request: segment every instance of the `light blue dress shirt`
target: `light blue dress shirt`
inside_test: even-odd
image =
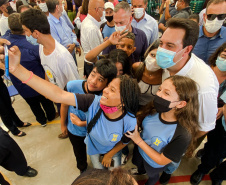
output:
[[[50,13],[49,14],[48,19],[50,26],[51,34],[54,39],[55,39],[61,44],[67,48],[67,45],[70,44],[75,43],[77,47],[78,45],[79,47],[79,43],[78,43],[76,34],[71,31],[73,30],[69,27],[64,18],[60,17],[60,19],[59,20]]]
[[[131,23],[133,27],[137,28],[145,32],[149,45],[154,42],[157,38],[158,40],[158,24],[156,20],[145,12],[145,15],[143,19],[138,22],[133,18],[132,23]]]
[[[226,28],[222,26],[220,31],[216,36],[212,37],[206,37],[203,32],[203,26],[200,26],[199,35],[198,41],[197,42],[192,53],[193,53],[198,57],[204,61],[204,62],[208,64],[209,57],[215,52],[217,48],[221,46],[222,44],[226,42]]]

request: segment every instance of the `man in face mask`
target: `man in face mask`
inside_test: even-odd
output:
[[[138,28],[145,32],[149,45],[155,41],[158,37],[158,25],[156,20],[145,12],[145,10],[147,7],[148,1],[146,0],[132,0],[132,6],[133,18],[132,23],[131,23],[133,27]]]
[[[114,31],[115,33],[115,27],[113,19],[113,13],[114,7],[113,3],[109,2],[106,2],[104,6],[105,10],[105,19],[108,21],[104,23],[100,26],[101,31],[102,29],[102,33],[104,40],[105,40],[110,37],[110,36]]]
[[[14,12],[8,1],[9,0],[0,0],[0,10],[2,11],[2,15],[0,19],[0,32],[2,36],[6,33],[7,30],[9,30],[8,21],[8,16],[12,13]]]
[[[169,71],[170,75],[177,75],[186,76],[192,79],[197,83],[198,87],[199,109],[199,124],[200,128],[197,137],[197,148],[205,136],[209,131],[215,128],[216,115],[218,110],[217,107],[217,98],[219,85],[216,77],[211,68],[195,55],[190,53],[198,40],[199,28],[196,22],[188,19],[181,19],[171,18],[167,23],[167,28],[160,39],[160,43],[157,51],[156,58],[157,63],[160,67]],[[166,184],[169,180],[173,171],[175,171],[179,165],[179,163],[170,163],[166,168],[160,178],[160,184]]]
[[[68,25],[65,20],[66,19],[62,18],[63,7],[62,0],[49,0],[46,2],[49,12],[48,21],[49,21],[51,33],[52,37],[55,39],[66,48],[68,49],[68,50],[72,55],[75,61],[75,62],[77,66],[76,54],[75,56],[75,51],[81,55],[80,45],[77,40],[77,36],[76,35]]]
[[[121,2],[117,4],[114,9],[113,18],[115,25],[115,30],[118,31],[127,31],[131,32],[135,34],[135,45],[136,49],[133,54],[135,62],[143,61],[144,59],[144,54],[148,46],[148,43],[147,38],[144,32],[141,30],[132,26],[131,25],[132,19],[133,19],[131,10],[130,5],[126,2]],[[104,54],[107,54],[112,50],[116,48],[115,46],[110,46],[103,51]]]
[[[198,43],[197,42],[193,51],[193,53],[207,63],[209,58],[215,51],[219,46],[226,42],[226,28],[222,26],[225,20],[226,14],[226,4],[225,0],[210,0],[207,5],[206,9],[206,13],[204,13],[203,18],[204,22],[202,26],[200,26]]]

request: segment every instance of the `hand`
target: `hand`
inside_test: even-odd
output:
[[[102,161],[102,165],[108,168],[109,167],[111,166],[112,157],[108,156],[108,152],[107,154],[105,154]]]
[[[118,31],[115,32],[111,34],[111,37],[110,35],[109,40],[112,45],[122,44],[124,43],[120,42],[118,41],[123,37],[129,33],[126,33],[122,35],[122,33],[127,29],[125,28],[122,32]]]
[[[74,43],[72,44],[67,45],[68,50],[71,54],[72,53],[75,47],[75,44]]]
[[[78,56],[81,56],[81,51],[80,47],[76,47],[76,53],[80,55]]]
[[[18,47],[16,46],[11,47],[8,51],[9,55],[9,72],[11,73],[15,72],[20,63],[21,53]],[[0,67],[1,69],[5,69],[4,60],[4,47],[1,45],[5,44],[9,45],[11,44],[8,40],[4,39],[0,39],[0,58],[1,62],[0,63]]]
[[[105,42],[108,38],[109,37],[105,37],[103,41]]]
[[[72,123],[78,126],[82,125],[81,124],[81,120],[82,119],[78,118],[78,116],[74,115],[76,114],[70,113],[70,119]]]
[[[219,119],[223,114],[223,107],[219,108],[218,109],[217,118],[215,119]]]
[[[63,126],[61,123],[61,130],[64,135],[67,135],[68,133],[67,127],[64,123]]]
[[[140,136],[140,133],[138,131],[138,126],[137,124],[133,133],[132,133],[129,131],[128,130],[126,134],[125,134],[127,137],[132,139],[136,144],[140,142],[142,139]]]

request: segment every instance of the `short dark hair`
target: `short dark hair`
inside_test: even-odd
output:
[[[99,60],[95,63],[94,68],[96,68],[97,72],[101,75],[106,79],[108,80],[107,83],[108,85],[117,75],[117,69],[115,65],[111,60],[107,59],[103,59]]]
[[[188,19],[195,19],[199,24],[199,15],[197,14],[191,14]]]
[[[47,8],[48,6],[48,10],[50,13],[54,13],[56,9],[56,5],[59,5],[59,0],[47,0],[46,2]]]
[[[208,1],[206,8],[206,13],[208,8],[211,4],[219,4],[225,2],[225,0],[212,0]],[[216,13],[217,13],[217,12],[216,11]]]
[[[19,13],[21,13],[21,10],[24,8],[30,9],[30,6],[28,5],[21,5],[20,7],[19,5],[18,12]]]
[[[49,23],[47,19],[47,16],[40,10],[31,8],[31,9],[28,10],[22,13],[21,14],[20,18],[21,24],[27,27],[33,33],[35,29],[36,30],[43,34],[50,34],[50,27]]]
[[[187,46],[192,45],[194,49],[194,47],[198,39],[199,33],[199,28],[198,24],[191,20],[182,18],[171,18],[167,23],[167,27],[170,28],[176,28],[185,30],[185,34],[183,40],[183,48],[185,48]]]
[[[216,62],[217,58],[226,48],[226,43],[224,43],[218,48],[217,49],[211,56],[210,55],[209,62],[210,66],[215,67],[216,66]]]
[[[132,65],[127,54],[126,53],[126,52],[120,49],[115,49],[111,51],[108,56],[111,61],[112,61],[116,64],[118,62],[122,64],[123,70],[123,74],[127,74],[130,75],[131,73],[131,67]]]
[[[121,35],[125,34],[126,33],[127,33],[125,36],[118,40],[121,41],[122,38],[127,38],[133,40],[133,44],[135,45],[135,34],[131,32],[127,31],[125,32],[124,31]]]
[[[10,14],[8,18],[8,24],[10,29],[13,34],[15,34],[19,35],[24,33],[24,31],[22,27],[22,25],[19,20],[20,18],[20,14],[18,13],[12,13],[14,14]]]

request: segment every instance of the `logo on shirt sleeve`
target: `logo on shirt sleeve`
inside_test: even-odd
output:
[[[113,143],[116,143],[121,140],[121,134],[117,133],[111,133],[109,137],[109,141]]]
[[[117,141],[118,134],[113,134],[113,137],[111,141],[115,142],[116,141]]]
[[[159,144],[163,141],[160,141],[157,137],[155,141],[153,144],[157,146],[159,146]]]

